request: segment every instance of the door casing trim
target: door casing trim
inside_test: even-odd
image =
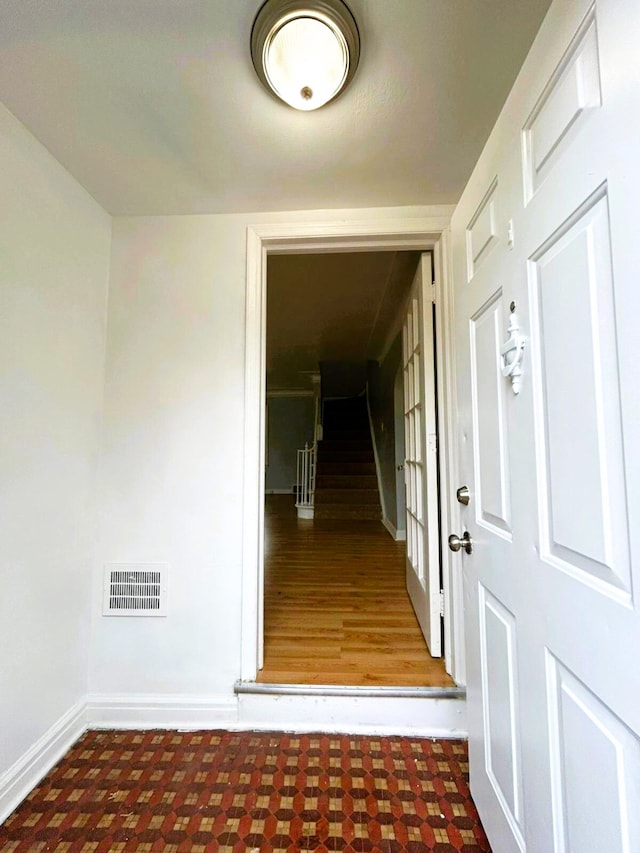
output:
[[[269,254],[412,250],[433,252],[436,283],[436,352],[439,398],[438,412],[441,516],[442,522],[441,543],[447,543],[446,531],[456,529],[458,514],[455,496],[457,485],[457,462],[455,424],[455,354],[453,346],[453,315],[450,252],[449,215],[413,218],[350,220],[320,223],[280,223],[273,225],[252,225],[247,228],[246,257],[244,443],[241,632],[241,680],[254,681],[262,663],[264,569],[264,456],[266,381],[266,314],[267,258]],[[463,605],[461,578],[453,573],[449,550],[441,544],[445,608],[444,631],[445,663],[447,670],[458,685],[465,685]]]

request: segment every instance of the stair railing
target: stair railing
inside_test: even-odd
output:
[[[296,507],[298,511],[298,517],[313,518],[316,482],[317,454],[317,443],[321,428],[319,418],[320,410],[319,399],[317,395],[315,399],[314,428],[313,432],[314,440],[311,448],[306,442],[304,449],[297,450],[296,497]]]
[[[314,467],[315,445],[309,446],[307,442],[304,449],[298,449],[297,454],[297,471],[296,494],[297,497],[296,506],[313,506],[314,498]]]

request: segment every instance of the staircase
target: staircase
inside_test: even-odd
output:
[[[315,500],[315,519],[350,519],[381,520],[381,510],[375,464],[365,397],[356,397],[343,400],[327,401],[324,405],[323,428],[323,440],[318,443]]]

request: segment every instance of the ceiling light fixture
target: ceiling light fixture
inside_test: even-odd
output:
[[[357,24],[351,12],[342,0],[266,0],[256,16],[251,35],[251,51],[253,63],[258,76],[264,85],[279,98],[294,108],[307,111],[317,109],[336,97],[353,77],[359,60],[360,42]]]

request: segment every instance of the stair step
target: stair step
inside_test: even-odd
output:
[[[377,489],[377,477],[374,475],[338,475],[318,474],[316,480],[316,490],[337,489]]]
[[[359,428],[355,427],[350,427],[345,424],[333,427],[324,424],[322,428],[322,436],[325,441],[365,441],[371,444],[371,432],[368,422]]]
[[[318,449],[324,451],[354,452],[371,450],[371,441],[369,436],[359,440],[351,439],[345,440],[333,438],[329,440],[325,439],[318,443]]]
[[[346,400],[327,401],[324,408],[323,440],[319,442],[316,473],[315,518],[355,520],[381,520],[381,511],[373,448],[365,398],[359,397]]]
[[[326,412],[346,417],[351,414],[360,414],[367,411],[367,405],[365,397],[348,400],[325,400],[324,406]]]
[[[339,519],[362,520],[375,520],[380,521],[381,517],[381,510],[379,505],[359,505],[355,506],[341,503],[335,504],[324,504],[320,503],[315,505],[314,516],[315,519]]]
[[[353,429],[341,427],[332,427],[325,424],[323,427],[323,438],[326,440],[340,440],[371,441],[371,432],[368,425],[364,428],[357,428]]]
[[[317,476],[352,475],[376,475],[375,462],[343,462],[325,461],[321,463],[319,459],[318,463]]]
[[[358,489],[354,488],[346,489],[318,489],[316,486],[315,499],[316,506],[320,504],[342,503],[355,505],[358,504],[364,504],[368,505],[373,504],[380,506],[379,494],[377,489]]]
[[[372,449],[361,451],[340,451],[324,450],[319,444],[318,449],[318,465],[325,462],[340,463],[356,462],[367,463],[374,461],[374,455]]]

